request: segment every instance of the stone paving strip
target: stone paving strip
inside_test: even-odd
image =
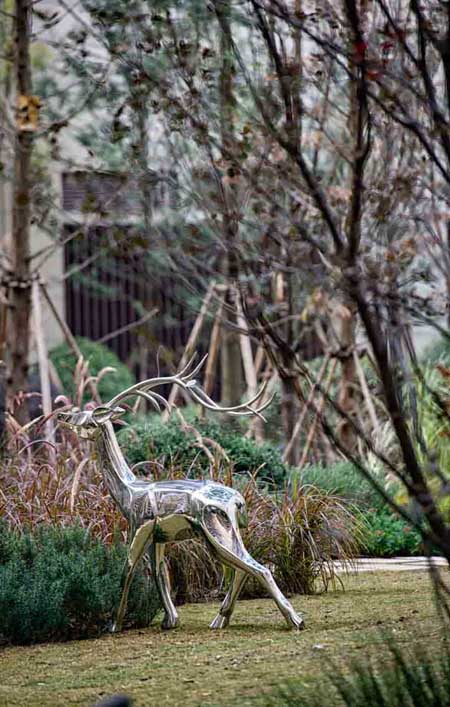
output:
[[[374,558],[359,558],[350,564],[346,564],[339,561],[334,562],[338,573],[352,573],[381,571],[427,571],[430,559],[434,566],[448,566],[445,558],[437,556],[430,558],[420,556],[418,557]]]

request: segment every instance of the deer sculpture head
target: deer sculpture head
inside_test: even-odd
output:
[[[107,405],[100,405],[94,409],[81,411],[76,407],[69,411],[62,411],[57,413],[57,418],[62,427],[69,429],[77,434],[83,439],[94,441],[100,430],[103,425],[108,422],[112,422],[120,418],[126,412],[125,409],[118,406],[112,408]]]

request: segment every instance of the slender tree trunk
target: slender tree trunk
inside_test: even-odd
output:
[[[292,376],[288,368],[288,373],[280,379],[280,399],[281,417],[284,440],[284,446],[287,451],[285,459],[288,464],[294,466],[298,463],[301,454],[300,443],[300,435],[294,436],[295,425],[300,414],[300,409],[296,389],[297,373],[294,369]],[[278,305],[283,305],[279,312],[287,319],[282,329],[285,343],[289,349],[293,349],[294,343],[293,315],[294,310],[292,286],[291,265],[289,253],[284,252],[281,257],[282,261],[286,266],[286,275],[279,273],[277,290],[275,294],[275,300]]]
[[[297,374],[293,377],[280,378],[281,394],[281,417],[283,429],[283,434],[286,448],[293,437],[294,431],[299,412],[299,404],[296,387]],[[289,449],[288,453],[285,458],[286,463],[294,466],[298,464],[300,455],[300,436],[298,435]]]
[[[11,307],[9,341],[11,364],[10,394],[14,395],[26,388],[28,366],[31,301],[30,259],[31,163],[33,140],[33,131],[26,128],[17,115],[16,126],[12,204],[12,227],[11,258],[12,280],[10,286],[10,297]],[[31,74],[29,50],[31,27],[31,0],[15,0],[15,77],[17,104],[31,95]],[[18,412],[19,421],[25,421],[27,417],[27,407],[23,404]]]
[[[447,240],[446,244],[447,248],[446,271],[446,276],[447,298],[447,325],[450,331],[450,220],[447,223]]]
[[[0,459],[3,454],[5,445],[6,431],[5,413],[6,407],[6,366],[4,362],[0,360]]]
[[[351,185],[351,197],[345,221],[345,230],[348,244],[346,257],[349,265],[353,265],[359,249],[361,240],[361,226],[363,210],[364,184],[364,169],[370,146],[367,142],[365,131],[367,127],[368,114],[365,90],[365,70],[362,66],[357,67],[351,59],[349,63],[350,75],[349,85],[348,128],[353,147]],[[335,310],[342,321],[338,324],[341,366],[341,379],[338,397],[338,402],[344,412],[348,414],[351,418],[355,417],[361,401],[357,371],[353,354],[356,346],[356,325],[357,315],[352,295],[344,296],[342,305]],[[359,42],[364,43],[361,23],[364,17],[363,9],[358,16],[356,3],[352,0],[346,0],[345,6],[350,28],[349,40],[354,45]],[[356,449],[357,437],[349,423],[344,421],[339,428],[340,442],[351,453]]]
[[[150,246],[152,216],[152,187],[149,169],[149,159],[148,136],[147,122],[146,117],[148,113],[146,99],[143,97],[137,97],[135,101],[137,138],[138,149],[136,155],[142,212],[143,222],[145,232],[145,236]]]
[[[216,0],[215,6],[221,32],[220,39],[221,58],[222,62],[219,86],[221,140],[224,159],[227,165],[226,173],[222,182],[222,229],[226,252],[221,264],[221,271],[226,281],[231,285],[237,280],[239,271],[236,241],[239,227],[239,219],[237,209],[237,191],[238,187],[237,160],[232,159],[236,154],[236,142],[234,128],[234,118],[235,100],[233,90],[233,77],[234,73],[232,39],[230,24],[230,0]],[[222,404],[229,406],[239,403],[243,392],[243,377],[239,333],[225,326],[222,333],[221,358],[221,392]],[[232,314],[235,304],[231,286],[225,298],[227,318],[236,323],[236,319]]]
[[[7,183],[3,178],[0,182],[0,244],[2,248],[6,248],[6,236],[8,228],[7,209]],[[5,102],[10,99],[11,87],[11,70],[10,63],[5,61],[2,67],[2,74],[0,86],[0,100]],[[5,52],[10,42],[11,29],[10,25],[5,16],[0,16],[0,45]],[[3,164],[4,156],[4,149],[7,124],[6,118],[4,113],[0,111],[0,160]],[[0,0],[0,13],[5,12],[5,0]]]
[[[361,396],[359,390],[359,380],[354,355],[356,344],[355,338],[356,320],[356,312],[352,302],[348,301],[346,305],[340,304],[335,307],[332,326],[337,335],[339,347],[338,357],[341,363],[341,375],[339,385],[337,402],[343,411],[352,418],[356,417],[357,410],[361,403]],[[357,439],[356,435],[350,423],[343,419],[339,424],[338,433],[342,444],[350,453],[355,450]]]

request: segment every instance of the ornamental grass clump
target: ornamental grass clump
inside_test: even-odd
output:
[[[48,446],[31,446],[23,441],[23,446],[14,449],[14,445],[10,444],[8,456],[0,465],[0,515],[10,527],[20,532],[31,531],[43,525],[62,526],[71,525],[76,522],[90,531],[93,536],[110,543],[118,532],[125,532],[125,525],[120,514],[111,501],[91,453],[87,445],[81,445],[72,435],[64,438],[56,445],[50,460]]]
[[[254,483],[249,483],[244,491],[248,509],[249,524],[244,533],[244,540],[250,553],[272,569],[277,582],[283,592],[308,594],[327,589],[329,583],[337,580],[334,559],[350,565],[352,560],[356,556],[361,539],[362,527],[352,509],[338,497],[310,486],[295,485],[281,493],[270,494],[261,492]],[[256,583],[250,582],[246,588],[247,594],[252,596],[260,593]]]

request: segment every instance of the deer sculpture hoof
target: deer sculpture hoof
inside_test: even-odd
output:
[[[212,629],[222,629],[227,627],[229,623],[229,617],[218,614],[214,619],[210,625],[211,630]]]
[[[302,617],[299,616],[295,613],[294,613],[288,617],[287,618],[288,623],[291,630],[303,630],[305,627],[305,623]]]
[[[161,624],[161,628],[164,630],[171,630],[177,628],[179,625],[179,617],[173,618],[166,616],[165,616]]]

